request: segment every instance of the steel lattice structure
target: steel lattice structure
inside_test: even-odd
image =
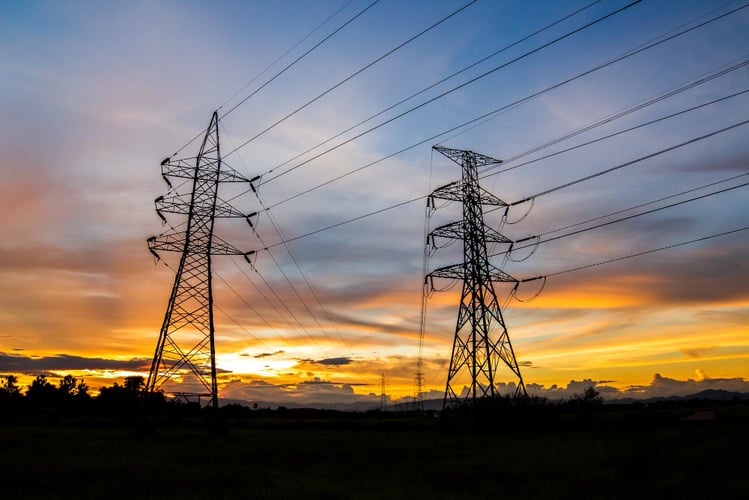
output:
[[[526,390],[504,321],[494,286],[494,282],[517,282],[516,279],[490,263],[486,243],[513,243],[509,239],[484,223],[483,206],[508,206],[504,202],[479,186],[478,167],[499,163],[499,160],[470,151],[452,149],[436,146],[433,148],[462,167],[461,180],[438,188],[431,193],[430,198],[462,202],[462,220],[437,227],[428,234],[428,241],[434,242],[436,238],[458,239],[463,241],[463,263],[438,268],[427,274],[426,279],[443,278],[462,280],[462,290],[449,369],[447,378],[443,407],[449,407],[469,404],[475,405],[477,398],[497,396],[495,383],[498,369],[502,364],[506,365],[517,378],[515,395],[526,395]],[[470,386],[467,395],[462,395],[457,378],[466,374],[470,376]]]
[[[218,390],[216,372],[211,255],[248,255],[214,235],[215,220],[219,217],[246,217],[242,212],[218,200],[219,183],[228,182],[244,182],[252,185],[252,181],[222,164],[219,141],[218,115],[214,112],[197,157],[174,160],[167,158],[161,164],[162,175],[170,190],[168,194],[155,199],[156,212],[163,222],[168,223],[164,213],[187,216],[186,231],[177,231],[173,228],[165,233],[147,239],[149,249],[158,259],[160,250],[182,252],[145,389],[149,392],[157,391],[172,377],[195,376],[207,392],[194,395],[210,397],[210,403],[214,408],[218,408]],[[192,191],[187,194],[174,193],[171,179],[192,180]]]

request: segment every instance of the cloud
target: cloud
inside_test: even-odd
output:
[[[655,374],[650,384],[645,386],[631,386],[623,391],[626,395],[639,398],[652,397],[684,396],[710,389],[743,392],[749,392],[749,381],[741,377],[727,378],[709,378],[703,370],[698,369],[697,374],[699,378],[695,379],[679,380],[663,376],[659,373]]]
[[[688,396],[709,389],[749,393],[749,381],[743,378],[709,378],[702,369],[697,369],[697,379],[680,380],[663,376],[657,372],[653,377],[652,381],[646,385],[633,385],[619,389],[609,384],[616,382],[612,380],[594,380],[590,379],[572,380],[562,387],[554,384],[548,387],[538,384],[527,384],[526,389],[530,395],[543,397],[553,400],[565,400],[581,394],[589,387],[594,387],[605,400],[610,400],[626,398],[643,399],[676,396]],[[501,384],[501,390],[508,391],[514,389],[514,384]]]
[[[221,398],[226,399],[237,399],[249,402],[303,405],[334,408],[338,405],[364,404],[375,408],[379,403],[379,394],[372,392],[365,394],[356,392],[354,388],[365,384],[334,382],[315,377],[295,384],[276,384],[260,379],[245,381],[233,379],[221,388]],[[616,381],[586,379],[572,380],[563,386],[553,385],[546,387],[540,384],[531,383],[526,385],[529,395],[543,397],[553,401],[565,401],[571,398],[582,395],[587,388],[594,387],[605,400],[613,400],[626,398],[643,399],[660,397],[692,395],[707,389],[716,389],[749,393],[749,381],[742,378],[712,378],[678,380],[655,374],[650,384],[643,386],[631,386],[620,389],[610,384]],[[508,395],[513,394],[517,385],[513,382],[497,384],[498,393]],[[422,395],[423,399],[442,399],[444,392],[433,389],[425,391]],[[395,397],[388,395],[389,404],[407,403],[413,400],[412,396]],[[462,392],[467,394],[468,388],[463,387]]]
[[[253,357],[258,359],[277,356],[285,353],[285,351],[283,350],[279,350],[271,353],[262,353],[254,355]],[[241,356],[250,356],[250,355],[246,353],[242,353]]]
[[[312,363],[318,363],[324,365],[330,365],[334,366],[347,365],[352,363],[354,361],[350,358],[346,357],[335,357],[333,358],[327,358],[315,361],[313,360],[306,360]]]
[[[152,359],[142,358],[136,358],[121,360],[92,357],[86,357],[62,354],[40,357],[33,357],[15,354],[0,353],[0,365],[6,373],[20,373],[33,375],[55,370],[59,371],[68,370],[83,370],[102,371],[107,370],[130,371],[139,371],[148,370]]]
[[[154,268],[143,240],[161,230],[152,200],[164,191],[157,163],[205,126],[210,112],[327,14],[323,2],[303,2],[292,10],[248,3],[241,8],[191,5],[179,9],[155,3],[123,5],[115,17],[103,6],[18,5],[8,9],[0,46],[0,166],[0,212],[0,330],[10,338],[1,350],[20,349],[52,359],[59,353],[90,360],[138,359],[153,351],[174,275],[161,264]],[[422,200],[289,243],[307,277],[303,277],[283,248],[275,246],[273,256],[297,289],[293,291],[266,251],[258,255],[255,273],[243,266],[255,288],[225,258],[216,258],[213,268],[241,297],[215,279],[218,354],[253,353],[264,363],[310,359],[295,375],[340,373],[356,382],[387,372],[401,393],[411,392],[415,360],[406,356],[417,349],[425,204]],[[555,358],[566,365],[585,339],[590,352],[616,344],[623,349],[611,369],[629,363],[638,347],[633,328],[660,336],[665,328],[678,352],[699,361],[715,347],[735,364],[747,342],[727,335],[746,323],[747,287],[746,238],[740,235],[551,278],[538,301],[519,307],[508,328],[514,337],[518,321],[547,357],[535,358],[536,374]],[[497,21],[529,33],[544,15],[552,19],[566,9],[562,5],[522,6],[509,18],[496,5],[477,3],[463,20],[472,20],[398,52],[225,160],[244,174],[260,173],[509,42],[496,36]],[[660,53],[671,69],[652,59],[562,87],[446,142],[504,159],[642,100],[741,55],[741,43],[719,44],[707,34],[700,45]],[[418,110],[263,186],[260,193],[267,206],[383,157],[583,69],[620,51],[600,34],[561,46],[553,59],[540,52],[533,59],[551,64],[515,65]],[[217,232],[244,250],[263,247],[279,240],[268,214],[286,239],[419,196],[459,176],[459,168],[424,144],[263,213],[259,223],[264,244],[240,221],[218,220]],[[738,130],[715,140],[542,197],[524,222],[504,228],[512,239],[528,236],[709,182],[746,169],[746,143]],[[367,14],[369,22],[345,31],[295,66],[222,122],[222,151],[228,151],[372,58],[424,22],[419,8],[381,6]],[[746,195],[735,192],[543,245],[525,263],[511,263],[509,273],[521,277],[545,274],[744,225]],[[626,161],[739,119],[747,103],[745,96],[694,119],[635,132],[483,181],[483,187],[510,201]],[[436,354],[448,355],[458,297],[445,293],[431,298],[428,329],[424,347],[435,373],[445,374]],[[722,76],[720,84],[664,101],[624,120],[638,122],[744,86],[743,75]],[[622,42],[633,47],[668,23],[678,24],[699,13],[696,7],[677,13],[656,12],[635,29],[621,17]],[[709,315],[664,317],[663,310],[676,303],[693,310],[713,308],[722,328]],[[683,322],[701,333],[711,330],[710,346],[684,345]],[[721,37],[744,41],[743,19],[725,24]],[[452,220],[456,204],[439,210],[432,222]],[[235,202],[252,211],[260,207],[253,193]],[[458,83],[454,80],[407,104],[414,105]],[[443,254],[447,264],[460,257],[460,244]],[[276,169],[276,174],[318,153],[318,149]],[[308,277],[326,310],[322,311],[304,282]],[[398,10],[399,23],[392,22],[381,8]],[[403,106],[369,123],[366,128],[400,112]],[[226,110],[252,90],[248,88],[222,109]],[[189,157],[198,148],[194,142],[181,153]],[[202,70],[185,79],[198,59]],[[519,205],[510,218],[515,221],[525,208]],[[742,311],[720,311],[725,302]],[[641,383],[655,369],[636,374]],[[606,132],[633,124],[612,123]],[[535,292],[530,282],[521,297]],[[171,264],[180,256],[162,255]]]
[[[315,378],[294,384],[275,384],[265,380],[257,379],[246,381],[235,379],[224,385],[221,390],[221,398],[240,400],[250,403],[264,403],[272,406],[285,405],[334,408],[343,405],[362,405],[360,409],[367,409],[375,407],[379,404],[379,396],[372,394],[358,394],[354,391],[354,387],[362,384],[336,382]]]

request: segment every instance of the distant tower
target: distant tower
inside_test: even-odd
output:
[[[220,217],[246,217],[241,212],[222,202],[217,203],[219,184],[223,182],[252,182],[231,169],[222,165],[219,143],[218,115],[214,112],[197,157],[177,160],[168,158],[161,163],[162,175],[170,189],[168,194],[155,199],[156,210],[163,222],[168,222],[163,213],[179,214],[187,217],[185,231],[178,231],[170,226],[170,230],[147,240],[150,251],[159,259],[158,250],[182,252],[155,352],[145,390],[151,392],[159,390],[164,383],[173,377],[194,376],[207,392],[180,394],[184,396],[208,396],[213,407],[218,408],[218,391],[216,371],[211,260],[212,255],[247,255],[214,235],[215,218]],[[192,190],[188,195],[174,191],[170,179],[185,179],[192,182]]]
[[[383,373],[381,377],[381,385],[380,406],[380,410],[382,411],[386,411],[387,409],[386,383],[385,374]]]
[[[505,364],[517,378],[516,395],[526,395],[526,390],[504,321],[494,287],[494,282],[516,282],[518,281],[489,262],[487,243],[511,243],[510,239],[484,224],[483,206],[508,206],[504,202],[479,186],[478,167],[499,163],[499,160],[470,151],[451,149],[437,146],[433,148],[462,167],[462,179],[441,187],[431,193],[430,198],[462,202],[462,220],[437,227],[428,234],[428,241],[434,242],[436,237],[463,240],[463,263],[437,268],[427,275],[426,279],[430,282],[435,278],[445,278],[461,280],[463,284],[450,364],[447,378],[443,407],[449,407],[468,404],[475,405],[477,399],[496,396],[495,380],[501,364]],[[466,380],[470,384],[468,393],[461,396],[461,386]]]

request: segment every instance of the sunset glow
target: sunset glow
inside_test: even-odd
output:
[[[747,226],[749,166],[749,125],[736,127],[600,176],[594,174],[745,121],[749,115],[748,65],[585,131],[580,129],[745,60],[749,47],[749,7],[547,92],[540,92],[663,36],[739,7],[699,1],[643,2],[545,48],[538,47],[629,3],[603,1],[351,130],[347,129],[591,2],[477,2],[267,131],[263,130],[459,7],[454,1],[382,1],[220,120],[224,163],[247,177],[264,174],[257,194],[233,186],[219,195],[245,214],[261,212],[251,229],[245,220],[217,220],[216,233],[243,251],[256,250],[251,266],[241,256],[213,258],[217,361],[221,398],[249,403],[348,404],[364,409],[379,402],[383,374],[391,400],[405,402],[414,396],[419,347],[426,194],[458,177],[457,166],[429,149],[437,143],[506,159],[506,172],[482,179],[482,186],[509,203],[537,194],[532,207],[518,202],[504,223],[497,212],[486,216],[487,222],[515,241],[539,236],[544,243],[513,253],[503,269],[518,280],[548,275],[539,297],[525,303],[511,298],[512,285],[496,285],[510,337],[529,392],[554,398],[567,397],[584,382],[606,388],[605,397],[642,397],[710,388],[749,391],[749,232]],[[355,0],[298,46],[297,42],[345,4],[345,0],[258,2],[3,2],[0,12],[0,375],[16,374],[25,388],[37,374],[80,377],[94,389],[149,371],[180,255],[165,253],[155,262],[145,239],[168,229],[154,212],[154,198],[167,191],[158,164],[205,128],[214,110],[225,113],[366,5]],[[423,350],[425,399],[443,396],[461,290],[459,283],[429,296]],[[429,268],[462,261],[459,243],[434,252]],[[432,228],[461,216],[455,204],[436,210],[429,221]],[[516,168],[520,164],[630,127],[631,131]],[[542,288],[540,280],[521,282],[516,296],[528,300]],[[724,97],[723,101],[639,128],[633,127]],[[194,379],[171,379],[169,391],[196,387]],[[176,156],[194,157],[200,144],[196,140]],[[573,131],[576,136],[528,153]],[[262,72],[291,47],[295,47],[266,73]],[[722,233],[727,234],[679,246],[674,245]],[[169,225],[184,223],[170,214]]]

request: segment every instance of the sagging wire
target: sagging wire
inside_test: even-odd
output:
[[[517,281],[510,293],[510,296],[519,302],[526,303],[531,302],[541,295],[546,285],[547,280],[547,276],[536,276],[538,277],[530,278],[526,279]],[[519,298],[517,293],[520,283],[531,282],[529,281],[543,280],[541,286],[537,292],[533,296],[523,299]]]
[[[448,239],[444,244],[440,245],[437,244],[435,236],[431,234],[427,234],[426,241],[425,254],[428,259],[434,256],[438,250],[441,250],[449,247],[455,243],[458,239]]]
[[[527,260],[535,254],[540,245],[541,241],[541,235],[537,235],[518,240],[512,244],[510,246],[506,254],[505,253],[506,258],[512,262],[518,263],[523,262]],[[521,243],[531,240],[535,240],[535,244],[532,246],[532,250],[525,257],[518,259],[512,257],[512,253],[514,249],[514,243]],[[528,248],[528,246],[524,244],[523,248]]]
[[[456,279],[452,279],[445,287],[441,288],[436,288],[434,285],[434,280],[432,276],[428,276],[425,281],[425,286],[428,285],[430,289],[429,295],[430,297],[435,293],[439,293],[443,292],[448,291],[454,288],[457,283],[462,280]]]
[[[520,219],[513,221],[509,221],[508,217],[511,205],[506,206],[504,214],[502,215],[502,219],[503,223],[510,225],[518,224],[527,218],[535,206],[535,202],[536,198],[534,197],[530,199],[530,205],[526,212],[522,215]]]

